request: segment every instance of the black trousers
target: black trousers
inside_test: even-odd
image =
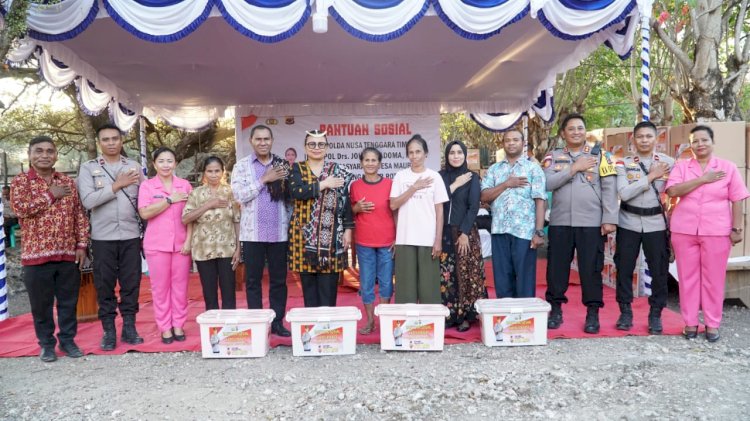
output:
[[[59,331],[57,337],[60,343],[68,343],[74,340],[77,330],[76,309],[80,286],[80,274],[77,263],[69,262],[50,262],[39,265],[29,266],[23,266],[23,280],[28,293],[36,336],[41,347],[54,347],[57,342],[54,336],[55,328],[53,313],[53,305],[57,300],[57,315]]]
[[[601,235],[600,227],[549,226],[549,235],[546,300],[552,304],[568,303],[565,295],[569,285],[570,265],[574,255],[574,249],[577,253],[578,270],[581,281],[582,291],[582,301],[585,306],[603,307],[602,277],[604,244],[606,237]]]
[[[206,310],[219,309],[218,296],[218,291],[220,288],[222,301],[221,309],[236,309],[235,274],[231,262],[232,258],[217,258],[204,261],[195,261],[200,277]]]
[[[649,299],[650,306],[662,310],[666,305],[668,290],[668,278],[669,256],[666,231],[660,231],[645,233],[633,231],[617,227],[616,252],[614,258],[617,270],[616,298],[618,303],[632,303],[633,299],[632,279],[635,266],[642,245],[649,271],[652,278],[651,287],[652,293]]]
[[[97,293],[97,299],[99,307],[98,314],[100,320],[114,320],[118,304],[115,288],[118,281],[120,285],[119,296],[119,311],[121,316],[128,316],[137,314],[139,310],[138,300],[141,281],[141,242],[139,238],[127,240],[108,241],[92,240],[93,267],[94,283]]]
[[[269,299],[270,307],[276,314],[274,322],[283,322],[287,301],[287,242],[242,242],[243,259],[246,265],[246,296],[249,309],[262,309],[262,276],[265,264],[268,263],[269,281]]]
[[[328,273],[316,273],[300,272],[304,303],[305,307],[316,307],[325,306],[336,307],[338,281],[340,276],[340,272]]]

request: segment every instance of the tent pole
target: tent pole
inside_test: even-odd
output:
[[[6,277],[7,272],[6,269],[5,246],[5,240],[4,229],[0,233],[0,321],[5,320],[9,317],[7,288]],[[4,222],[4,211],[2,203],[0,201],[0,226],[2,226]]]
[[[642,121],[650,121],[650,34],[650,20],[651,12],[650,7],[644,7],[641,11],[641,25],[642,47],[641,51],[642,71],[641,88],[642,86]],[[644,2],[648,3],[652,2]]]
[[[528,124],[528,113],[524,113],[522,120],[523,128],[523,135],[524,141],[523,152],[523,156],[527,157],[527,159],[531,159],[528,156],[528,146],[529,142],[528,133],[529,129]]]
[[[145,119],[142,115],[139,118],[139,134],[140,152],[140,156],[142,168],[143,175],[147,177],[147,151],[146,134]]]

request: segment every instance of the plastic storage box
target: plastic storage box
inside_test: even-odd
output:
[[[269,351],[270,324],[275,317],[275,311],[268,309],[262,310],[209,310],[197,316],[197,321],[200,325],[202,353],[203,358],[239,358],[264,357]]]
[[[355,354],[356,350],[357,321],[361,319],[361,312],[356,306],[342,307],[292,308],[286,315],[286,320],[291,324],[293,356],[314,356]]]
[[[380,322],[380,341],[382,350],[417,351],[442,351],[444,346],[445,317],[449,315],[449,309],[443,305],[431,304],[380,304],[375,309],[375,314],[379,316]]]
[[[487,346],[510,346],[543,345],[547,344],[547,325],[548,313],[552,307],[547,302],[539,298],[503,298],[501,299],[481,299],[476,301],[475,306],[480,317],[482,341]]]

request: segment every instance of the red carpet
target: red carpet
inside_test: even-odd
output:
[[[100,351],[99,346],[102,332],[100,322],[79,323],[76,342],[86,354],[122,354],[129,351],[158,352],[200,351],[200,334],[196,316],[204,311],[200,282],[197,274],[191,274],[189,290],[189,317],[185,329],[188,340],[165,345],[161,343],[160,334],[154,322],[149,279],[145,275],[141,288],[141,305],[138,317],[138,331],[145,340],[143,344],[131,346],[120,342],[121,318],[117,318],[118,344],[116,350],[109,352]],[[613,337],[648,334],[646,322],[649,306],[646,298],[636,298],[633,304],[635,326],[628,332],[618,331],[613,327],[619,315],[619,310],[615,300],[615,290],[604,287],[605,307],[600,311],[601,332],[597,335],[589,335],[582,332],[585,316],[585,307],[580,303],[581,291],[579,285],[572,282],[567,294],[570,302],[563,307],[565,321],[560,329],[548,332],[549,339]],[[0,357],[36,356],[39,352],[31,315],[26,314],[0,322]],[[344,284],[339,289],[338,306],[357,306],[362,310],[363,318],[359,324],[364,325],[364,311],[357,293],[359,285],[356,270],[347,271]],[[460,333],[453,329],[446,329],[445,344],[481,342],[479,326],[475,323],[469,331]],[[298,275],[291,273],[288,278],[289,295],[287,308],[304,307]],[[680,314],[665,309],[663,315],[664,335],[680,335],[683,325]],[[544,298],[545,288],[544,284],[546,260],[538,260],[538,278],[543,283],[537,286],[537,296]],[[358,335],[357,344],[379,344],[379,329],[369,336]],[[281,338],[271,334],[271,346],[291,346],[291,338]],[[494,289],[492,285],[492,267],[488,261],[486,268],[489,297],[494,299]],[[246,308],[245,292],[238,292],[237,308]],[[577,273],[571,271],[571,277],[577,282]],[[267,285],[264,283],[264,297],[267,297]],[[264,301],[264,308],[268,308],[267,298]]]

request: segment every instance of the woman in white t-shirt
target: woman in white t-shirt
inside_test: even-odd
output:
[[[448,201],[448,196],[442,177],[435,171],[425,167],[425,162],[428,152],[427,142],[417,133],[406,143],[406,151],[411,164],[410,168],[398,172],[394,178],[390,194],[390,208],[398,211],[395,247],[395,272],[396,280],[395,303],[405,303],[441,304],[439,259],[442,249],[443,203]]]

